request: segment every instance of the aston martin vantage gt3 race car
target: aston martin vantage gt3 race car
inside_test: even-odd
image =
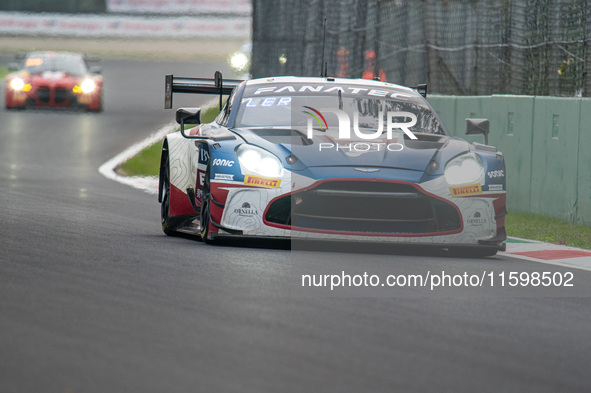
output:
[[[503,249],[506,236],[504,223],[506,194],[504,157],[496,148],[451,136],[425,98],[426,86],[422,85],[415,89],[373,80],[318,77],[278,77],[241,81],[224,79],[217,73],[214,79],[182,78],[166,75],[165,107],[171,108],[173,92],[220,95],[220,113],[213,123],[200,124],[200,108],[179,108],[175,114],[182,130],[166,136],[163,142],[158,197],[161,207],[162,228],[166,234],[182,231],[194,232],[209,242],[221,237],[240,236],[322,240],[329,241],[388,242],[407,245],[434,246],[486,256]],[[467,118],[467,133],[481,133],[488,137],[488,120]],[[222,109],[222,95],[230,95]],[[185,124],[198,124],[191,129]]]
[[[9,67],[13,72],[5,78],[5,109],[24,109],[28,107],[69,108],[74,109],[82,108],[94,112],[100,112],[103,107],[102,90],[103,78],[100,74],[100,67],[87,65],[89,58],[81,54],[62,52],[33,52],[16,56],[20,63],[13,63]]]

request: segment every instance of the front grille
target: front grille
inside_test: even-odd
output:
[[[69,99],[69,90],[66,89],[61,87],[57,87],[54,92],[54,100],[56,104],[62,103]]]
[[[50,100],[50,88],[46,86],[39,86],[37,90],[37,97],[41,102],[48,103]]]
[[[266,222],[301,228],[332,231],[379,233],[418,234],[452,231],[462,228],[458,212],[451,204],[424,194],[411,185],[398,183],[378,181],[330,181],[322,183],[314,188],[278,199],[271,204],[265,216]]]

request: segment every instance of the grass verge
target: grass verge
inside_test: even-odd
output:
[[[0,79],[2,79],[3,80],[6,76],[7,75],[11,72],[7,67],[0,66]]]
[[[568,221],[530,213],[510,212],[506,217],[506,226],[508,235],[523,238],[537,240],[545,242],[576,247],[587,249],[591,249],[591,226],[570,224]]]
[[[162,141],[160,141],[144,149],[139,153],[119,166],[117,172],[125,176],[158,176],[159,172],[161,153],[162,145]]]
[[[144,149],[138,154],[120,165],[116,170],[121,174],[127,176],[158,176],[161,155],[162,141],[160,141]],[[201,117],[203,123],[212,122],[219,112],[219,108],[216,106],[205,109]],[[186,128],[191,128],[191,125],[187,125]]]

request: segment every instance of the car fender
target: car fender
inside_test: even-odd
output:
[[[167,146],[167,151],[169,158],[171,187],[172,185],[186,193],[186,190],[195,186],[197,155],[198,150],[194,143],[194,141],[183,137],[179,132],[167,135],[165,142]]]

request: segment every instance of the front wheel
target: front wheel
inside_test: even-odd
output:
[[[201,240],[207,243],[213,243],[213,240],[208,237],[210,237],[210,233],[209,229],[211,220],[210,211],[210,202],[211,198],[209,176],[210,172],[208,166],[205,176],[202,197],[200,215],[200,224],[201,230],[200,234]]]

